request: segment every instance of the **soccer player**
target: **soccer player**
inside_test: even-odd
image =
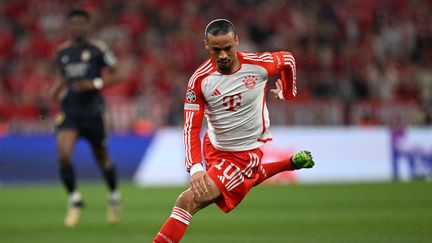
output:
[[[115,169],[107,151],[107,132],[105,112],[105,104],[100,91],[104,87],[116,83],[120,80],[116,59],[104,43],[88,36],[90,28],[90,16],[85,10],[72,10],[67,17],[67,27],[71,38],[59,46],[56,53],[56,64],[59,76],[53,87],[51,97],[54,100],[62,99],[61,104],[61,112],[55,117],[57,151],[60,177],[69,195],[68,210],[64,222],[66,227],[74,227],[79,221],[81,211],[84,205],[83,200],[76,184],[76,178],[71,161],[71,155],[78,139],[82,136],[90,143],[94,156],[98,163],[109,190],[108,200],[107,221],[111,223],[118,223],[120,215],[120,193],[118,189]]]
[[[291,53],[282,51],[272,53],[268,52],[257,54],[237,51],[238,37],[232,23],[225,19],[217,19],[209,23],[205,30],[204,42],[211,58],[202,64],[189,79],[184,106],[184,146],[186,158],[185,162],[186,170],[191,173],[190,187],[178,196],[171,214],[153,240],[158,243],[167,242],[179,242],[183,236],[193,215],[210,204],[215,203],[223,212],[227,213],[236,207],[246,195],[251,188],[259,184],[266,179],[282,171],[310,168],[314,165],[310,152],[302,150],[286,160],[270,163],[261,164],[262,152],[259,147],[272,139],[269,129],[269,119],[265,96],[268,78],[279,73],[282,77],[277,80],[275,89],[270,90],[278,99],[287,100],[296,97],[296,72],[294,58]],[[205,170],[202,164],[200,133],[204,115],[208,124],[208,129],[202,144],[204,157],[206,162]]]

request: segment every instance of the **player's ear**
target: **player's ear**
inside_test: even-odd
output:
[[[208,43],[206,39],[204,39],[204,45],[207,50],[209,50]]]
[[[235,41],[237,47],[239,44],[239,39],[238,35],[235,36]]]

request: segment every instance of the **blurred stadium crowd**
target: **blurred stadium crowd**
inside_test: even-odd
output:
[[[228,18],[235,24],[240,38],[240,50],[253,52],[287,50],[292,52],[296,58],[299,96],[294,102],[287,104],[268,99],[273,124],[288,125],[343,125],[366,124],[400,126],[418,124],[431,124],[432,104],[432,0],[335,0],[288,1],[278,0],[150,0],[146,1],[132,0],[13,0],[0,2],[0,132],[36,132],[51,129],[52,116],[45,122],[41,122],[40,114],[55,112],[56,107],[47,104],[47,92],[54,80],[52,59],[55,47],[65,39],[65,14],[74,7],[89,10],[93,18],[93,36],[100,38],[109,44],[117,56],[124,78],[123,83],[105,90],[115,131],[144,130],[162,126],[182,125],[183,119],[182,110],[186,83],[192,73],[208,56],[203,46],[203,30],[208,22],[215,18]]]

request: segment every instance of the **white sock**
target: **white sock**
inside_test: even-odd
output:
[[[82,199],[81,195],[79,191],[75,191],[69,195],[69,203],[72,204],[77,203],[82,201]]]
[[[121,199],[121,194],[120,192],[116,190],[116,191],[109,192],[111,193],[108,196],[109,202],[114,203],[120,203]]]

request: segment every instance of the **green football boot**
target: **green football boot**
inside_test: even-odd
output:
[[[315,164],[312,157],[311,152],[307,151],[301,151],[292,156],[292,162],[296,168],[296,169],[307,168],[312,168],[314,165]]]

